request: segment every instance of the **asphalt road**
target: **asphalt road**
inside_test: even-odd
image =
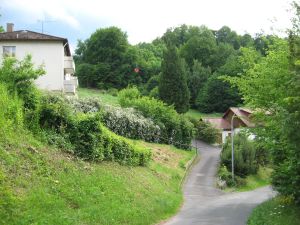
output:
[[[201,160],[194,165],[187,178],[183,188],[185,200],[183,206],[178,214],[165,223],[167,225],[234,225],[245,225],[248,217],[254,207],[264,201],[274,196],[275,194],[270,187],[265,187],[257,189],[253,191],[234,193],[225,193],[215,187],[216,178],[215,177],[218,164],[219,161],[220,149],[201,142],[197,141],[198,151],[201,156]]]

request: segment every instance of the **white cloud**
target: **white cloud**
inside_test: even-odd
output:
[[[50,19],[59,20],[77,29],[86,29],[79,25],[81,21],[89,21],[92,26],[99,24],[95,29],[103,25],[116,26],[127,32],[131,43],[136,43],[142,41],[150,41],[157,37],[162,35],[168,27],[173,27],[182,24],[195,25],[199,26],[203,24],[213,29],[219,29],[222,25],[227,25],[241,34],[246,31],[253,35],[261,30],[270,31],[269,27],[274,26],[280,29],[285,28],[289,26],[289,16],[286,10],[289,6],[290,0],[189,0],[126,0],[50,0],[4,0],[4,5],[26,12],[31,15],[31,18],[40,19],[48,16]],[[271,20],[276,16],[277,22],[272,25]]]

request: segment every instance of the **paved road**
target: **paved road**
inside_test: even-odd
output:
[[[237,225],[245,225],[248,217],[252,209],[257,205],[275,195],[275,194],[270,187],[263,187],[250,192],[230,193],[225,193],[216,188],[215,187],[215,176],[219,159],[220,149],[206,144],[202,142],[197,142],[198,150],[201,156],[201,160],[196,163],[192,169],[184,185],[184,195],[185,201],[183,206],[178,214],[167,222],[166,225]]]

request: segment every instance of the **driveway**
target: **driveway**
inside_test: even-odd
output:
[[[223,225],[245,225],[248,217],[254,207],[264,201],[274,196],[275,194],[270,187],[265,187],[257,189],[253,191],[232,193],[225,193],[219,189],[215,188],[217,167],[219,162],[220,148],[214,147],[199,141],[198,141],[193,144],[197,145],[199,154],[201,155],[201,160],[194,165],[187,178],[183,188],[185,200],[183,206],[178,214],[165,223],[167,225]]]

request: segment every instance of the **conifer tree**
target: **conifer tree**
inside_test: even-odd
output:
[[[167,49],[164,53],[163,57],[162,66],[162,72],[159,85],[159,97],[166,103],[170,105],[174,105],[175,108],[178,113],[184,113],[188,111],[189,107],[189,101],[190,95],[188,87],[187,82],[186,74],[184,68],[184,62],[179,56],[177,49],[174,45],[168,44]]]

